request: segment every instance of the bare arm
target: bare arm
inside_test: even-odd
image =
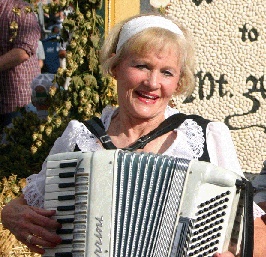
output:
[[[41,59],[38,60],[39,66],[41,68],[43,68],[44,63],[45,62]]]
[[[266,248],[265,240],[266,238],[266,215],[265,215],[260,218],[256,218],[254,221],[254,246],[253,257],[263,257],[265,256]],[[213,257],[234,257],[233,253],[227,252],[222,254],[218,253],[214,254]]]
[[[256,218],[254,222],[254,250],[253,257],[263,257],[265,256],[266,248],[266,242],[265,244],[266,236],[266,215],[265,215],[260,218]]]
[[[24,50],[20,48],[14,48],[5,54],[1,56],[0,57],[0,71],[8,70],[9,69],[21,64],[22,63],[28,60],[30,57],[25,50]]]

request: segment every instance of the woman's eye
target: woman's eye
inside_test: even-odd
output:
[[[163,71],[163,74],[166,76],[173,76],[173,73],[169,71],[165,70],[167,71]]]
[[[147,69],[148,68],[147,65],[141,64],[137,65],[136,64],[136,68],[141,69]]]

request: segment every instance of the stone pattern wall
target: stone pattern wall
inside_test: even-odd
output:
[[[191,31],[195,39],[198,59],[198,67],[196,73],[197,85],[192,97],[188,99],[183,99],[186,103],[178,98],[173,100],[175,106],[182,112],[199,114],[206,118],[224,122],[229,126],[243,170],[248,173],[259,173],[266,158],[266,38],[266,6],[264,0],[233,0],[229,1],[213,0],[173,0],[168,11],[170,16],[175,17]]]

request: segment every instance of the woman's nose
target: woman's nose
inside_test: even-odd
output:
[[[147,84],[148,86],[153,88],[157,88],[159,84],[160,78],[158,73],[154,71],[153,71],[149,72],[149,73],[147,77]]]

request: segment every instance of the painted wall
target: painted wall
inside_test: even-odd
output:
[[[196,88],[191,99],[173,99],[174,104],[181,112],[199,114],[209,119],[224,122],[229,126],[243,170],[247,173],[257,173],[261,170],[263,161],[266,160],[266,37],[266,21],[265,14],[266,8],[264,0],[233,0],[229,1],[213,0],[172,0],[167,14],[177,19],[192,31],[196,44],[198,63],[196,74],[197,82]],[[139,12],[148,12],[152,10],[149,0],[135,0],[128,2],[130,9],[125,2],[116,0],[116,5],[120,4],[124,8],[118,8],[120,15],[116,14],[117,18],[127,17]]]
[[[189,28],[193,34],[196,44],[198,60],[198,67],[196,72],[197,86],[192,98],[188,99],[187,104],[181,103],[180,99],[174,99],[175,106],[182,111],[188,113],[194,112],[212,120],[223,121],[229,126],[243,170],[247,172],[257,173],[261,170],[263,161],[266,160],[266,21],[265,14],[266,8],[264,0],[233,0],[229,1],[211,0],[178,0],[170,2],[169,15],[176,18]]]
[[[140,13],[140,0],[105,0],[105,31],[108,32],[113,25],[127,18]]]

